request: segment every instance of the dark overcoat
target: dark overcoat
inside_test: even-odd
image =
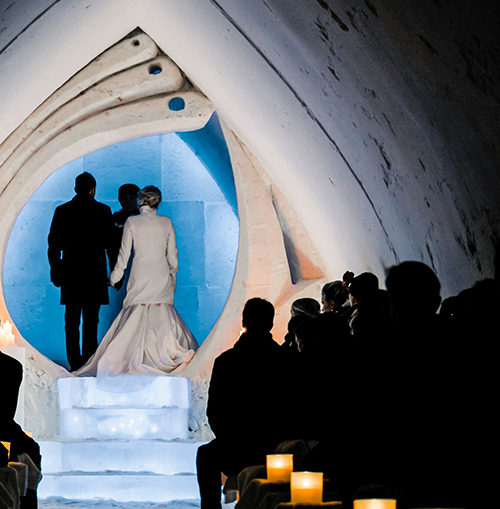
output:
[[[287,353],[272,338],[271,334],[266,332],[252,334],[248,332],[241,335],[234,347],[223,353],[215,360],[208,395],[207,416],[220,448],[221,458],[224,466],[231,463],[230,457],[234,455],[242,457],[251,464],[257,464],[252,462],[261,458],[265,461],[265,454],[272,453],[280,442],[296,437],[290,435],[290,407],[287,392],[290,376]]]
[[[106,257],[106,252],[112,267],[116,256],[112,230],[113,226],[111,210],[108,206],[97,201],[89,194],[85,195],[76,195],[72,200],[56,208],[52,222],[48,239],[48,254],[51,271],[51,281],[57,286],[61,286],[61,304],[109,304],[108,287],[108,275]]]

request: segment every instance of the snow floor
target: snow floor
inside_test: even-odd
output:
[[[39,500],[39,509],[114,509],[118,508],[129,509],[198,509],[200,506],[198,501],[175,501],[167,503],[139,502],[128,502],[128,503],[109,500],[97,500],[93,501],[81,500],[72,500],[54,497]],[[229,504],[223,504],[221,509],[234,509],[236,502]]]

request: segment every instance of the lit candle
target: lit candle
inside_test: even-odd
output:
[[[353,509],[396,509],[396,500],[392,499],[359,499],[354,501]]]
[[[5,321],[4,325],[3,323],[3,328],[5,332],[6,335],[11,334],[12,334],[12,323],[8,322],[10,321]]]
[[[10,454],[10,447],[11,443],[10,442],[6,442],[2,441],[0,443],[7,449],[8,457]]]
[[[318,504],[322,503],[323,487],[323,473],[311,472],[291,472],[291,504]]]
[[[15,346],[15,338],[13,334],[6,334],[5,337],[4,341],[4,345],[8,347],[13,346]]]
[[[290,475],[293,469],[293,454],[274,454],[272,455],[267,455],[266,460],[267,472],[267,476],[268,480],[275,482],[290,482]]]

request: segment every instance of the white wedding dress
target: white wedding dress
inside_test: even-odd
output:
[[[196,340],[174,307],[174,293],[178,268],[177,249],[174,229],[170,218],[158,215],[155,209],[142,205],[139,216],[131,216],[125,223],[120,251],[116,265],[110,276],[110,281],[113,286],[121,279],[133,250],[133,259],[123,308],[100,343],[96,352],[83,367],[73,374],[77,376],[88,376],[107,377],[125,374],[137,375],[176,374],[182,371],[192,359],[198,347]]]

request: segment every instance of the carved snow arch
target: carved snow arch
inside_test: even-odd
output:
[[[69,162],[108,145],[144,136],[200,129],[205,125],[214,111],[210,100],[194,87],[174,62],[160,52],[152,38],[137,30],[104,52],[70,79],[30,115],[0,146],[0,251],[1,255],[0,288],[0,311],[3,317],[8,317],[3,291],[3,266],[8,239],[17,216],[32,195],[50,174]],[[258,296],[269,299],[276,307],[275,331],[278,339],[285,332],[291,302],[297,298],[317,295],[324,280],[323,264],[309,238],[290,205],[276,188],[254,156],[221,120],[234,172],[240,221],[240,240],[234,280],[223,313],[186,372],[186,376],[207,372],[216,356],[232,345],[239,331],[243,304],[249,297]],[[17,344],[33,349],[16,330]]]

